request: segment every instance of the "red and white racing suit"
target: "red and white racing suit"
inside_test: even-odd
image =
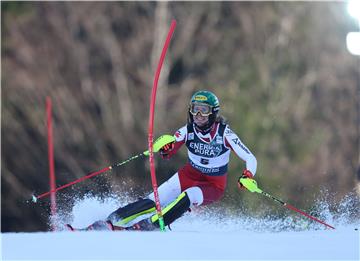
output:
[[[167,181],[158,188],[161,206],[165,206],[174,200],[181,192],[186,191],[192,206],[208,204],[218,200],[223,196],[225,190],[227,179],[227,172],[230,154],[230,151],[234,151],[237,156],[246,162],[246,168],[255,176],[257,165],[257,161],[255,157],[245,145],[241,141],[239,137],[231,130],[227,124],[215,123],[209,133],[204,135],[196,130],[194,124],[188,124],[179,129],[175,134],[176,142],[173,150],[169,152],[169,157],[175,154],[184,143],[188,150],[188,162],[181,168]],[[154,196],[152,192],[148,197],[154,201]]]

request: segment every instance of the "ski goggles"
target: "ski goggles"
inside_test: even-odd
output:
[[[199,113],[202,115],[200,116],[208,116],[212,114],[212,107],[206,104],[205,104],[194,103],[190,104],[190,110],[189,110],[191,114],[195,116],[196,115]]]

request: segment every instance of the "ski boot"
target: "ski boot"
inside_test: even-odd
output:
[[[157,227],[154,223],[152,223],[150,219],[144,219],[133,225],[129,227],[126,227],[125,230],[132,231],[153,231],[158,229],[158,225]]]

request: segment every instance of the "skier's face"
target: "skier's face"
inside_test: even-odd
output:
[[[193,103],[190,106],[190,110],[188,111],[192,114],[194,122],[198,127],[202,127],[204,126],[208,123],[209,119],[209,117],[212,113],[212,107],[206,104],[200,103]]]
[[[208,122],[208,118],[210,117],[206,116],[202,116],[200,112],[198,113],[197,114],[193,116],[194,122],[197,126],[201,127],[207,124]]]

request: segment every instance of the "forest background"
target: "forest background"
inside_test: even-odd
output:
[[[154,72],[172,18],[177,20],[177,26],[162,71],[158,89],[155,119],[155,135],[172,134],[186,122],[189,99],[196,90],[206,89],[215,92],[221,102],[221,112],[229,121],[231,127],[256,156],[258,161],[257,181],[262,188],[292,203],[296,206],[310,211],[318,199],[323,197],[336,202],[350,193],[355,193],[359,177],[359,89],[359,57],[353,56],[346,50],[346,34],[350,31],[359,31],[358,24],[347,15],[346,2],[11,2],[1,1],[1,231],[36,231],[48,229],[49,200],[43,200],[36,205],[25,202],[33,194],[49,191],[45,100],[48,95],[53,101],[55,165],[58,186],[144,151],[147,147],[148,111]],[[148,160],[143,158],[108,173],[86,181],[58,193],[58,204],[70,207],[76,198],[86,194],[101,195],[128,193],[135,198],[152,191]],[[277,206],[253,194],[238,191],[236,181],[245,164],[233,155],[229,169],[228,188],[222,201],[214,205],[231,214],[241,211],[256,215],[274,214],[285,215]],[[186,161],[186,151],[184,147],[173,159],[164,162],[156,155],[158,184],[167,179]]]

